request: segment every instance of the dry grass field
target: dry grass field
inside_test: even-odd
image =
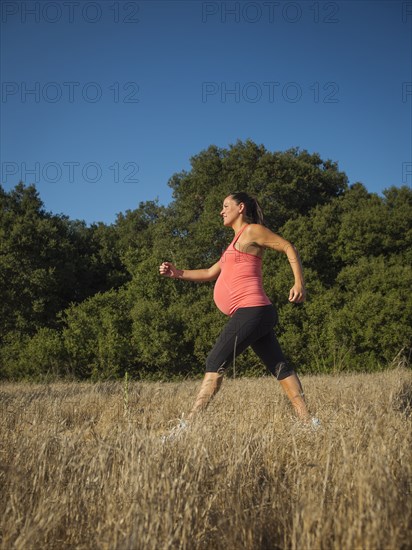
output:
[[[1,427],[0,470],[0,549],[117,549],[121,550],[160,549],[326,549],[411,549],[412,533],[412,374],[406,369],[400,368],[376,374],[302,377],[310,408],[324,423],[316,433],[296,424],[288,402],[273,378],[225,380],[220,393],[190,431],[177,440],[162,445],[161,436],[191,404],[200,381],[177,383],[137,383],[111,382],[102,383],[4,384],[0,387]]]

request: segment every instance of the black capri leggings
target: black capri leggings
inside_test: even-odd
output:
[[[277,312],[273,305],[239,308],[227,323],[206,360],[206,372],[217,372],[222,374],[233,359],[244,351],[249,345],[274,376],[279,380],[285,379],[295,371],[288,366],[273,329],[278,320]]]

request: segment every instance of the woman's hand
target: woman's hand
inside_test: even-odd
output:
[[[160,275],[161,275],[172,278],[177,278],[181,272],[181,270],[178,270],[172,263],[168,262],[163,262],[159,267],[159,271]]]
[[[290,291],[289,296],[289,301],[295,303],[300,303],[304,302],[306,296],[306,292],[304,286],[301,284],[295,284]]]

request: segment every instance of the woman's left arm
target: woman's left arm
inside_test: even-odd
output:
[[[298,252],[294,245],[285,239],[259,224],[250,224],[248,237],[252,241],[264,248],[269,248],[286,254],[290,265],[294,275],[295,284],[291,289],[289,295],[289,301],[296,303],[301,303],[305,300],[306,294],[304,283],[304,279],[302,266]]]

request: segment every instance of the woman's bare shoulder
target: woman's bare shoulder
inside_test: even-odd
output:
[[[253,242],[264,248],[271,248],[278,249],[283,247],[287,242],[279,235],[275,233],[266,227],[262,225],[258,224],[250,224],[248,228],[244,231],[247,232],[246,237],[249,241]]]
[[[245,231],[246,234],[252,241],[254,237],[259,237],[271,235],[275,234],[266,227],[260,224],[251,223],[253,224],[249,224]]]

